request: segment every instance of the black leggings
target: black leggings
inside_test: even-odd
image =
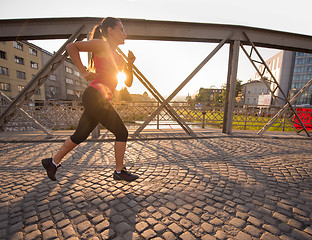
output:
[[[89,86],[84,92],[82,98],[82,104],[85,109],[79,121],[78,126],[75,132],[71,137],[71,139],[76,145],[84,141],[98,124],[100,123],[116,136],[116,141],[126,142],[128,137],[128,132],[125,126],[120,117],[116,111],[113,107],[104,97],[99,91],[94,88]]]

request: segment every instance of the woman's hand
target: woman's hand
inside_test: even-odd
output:
[[[129,50],[128,53],[128,59],[127,57],[128,62],[126,68],[125,67],[125,72],[127,77],[125,81],[125,83],[127,87],[131,87],[133,82],[133,64],[136,58],[133,53],[133,52]]]
[[[96,76],[97,75],[93,72],[85,71],[87,72],[85,72],[81,74],[83,78],[84,77],[87,81],[89,81],[93,80]]]
[[[133,52],[129,50],[128,53],[128,63],[129,65],[133,65],[134,62],[136,58],[133,53]]]

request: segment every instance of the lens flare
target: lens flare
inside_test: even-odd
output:
[[[120,90],[124,87],[125,87],[126,74],[123,72],[119,72],[117,75],[118,83],[116,89],[119,90]]]

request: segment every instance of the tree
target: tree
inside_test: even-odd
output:
[[[208,93],[208,89],[202,88],[200,88],[199,92],[195,97],[195,101],[198,102],[206,102],[210,101],[209,95]]]
[[[126,87],[123,87],[119,92],[119,100],[122,101],[128,101],[128,102],[132,100],[132,99],[129,92],[128,91]]]
[[[148,98],[149,98],[148,93],[145,91],[144,90],[143,97]]]
[[[242,91],[243,86],[242,85],[242,80],[237,80],[236,83],[235,97],[238,97],[239,95]]]
[[[194,103],[194,101],[190,95],[188,93],[188,97],[187,95],[185,99],[188,103],[188,105],[193,105]]]
[[[236,85],[235,94],[235,98],[239,96],[241,93],[243,88],[242,84],[242,80],[238,80],[237,78]],[[225,97],[227,85],[225,84],[223,84],[222,87],[223,91],[222,98],[222,102],[225,102]]]

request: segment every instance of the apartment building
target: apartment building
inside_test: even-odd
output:
[[[37,46],[26,41],[15,41],[11,42],[0,42],[0,90],[5,94],[13,100],[24,87],[53,56],[53,54]],[[81,100],[82,93],[88,84],[86,80],[80,76],[80,74],[75,66],[70,59],[66,59],[50,76],[34,95],[30,99],[34,101],[39,100]]]
[[[23,90],[25,86],[36,74],[40,70],[42,66],[42,62],[41,49],[35,45],[29,44],[26,42],[12,41],[10,42],[0,42],[0,90],[5,94],[12,99],[17,96],[18,93]],[[45,100],[45,93],[44,86],[41,86],[37,92],[32,96],[31,100]]]
[[[46,100],[81,100],[82,92],[87,88],[88,84],[86,80],[82,77],[77,69],[70,59],[66,59],[50,76],[46,81],[44,85],[45,85],[45,90]],[[43,63],[46,64],[54,55],[46,51],[42,51]]]

